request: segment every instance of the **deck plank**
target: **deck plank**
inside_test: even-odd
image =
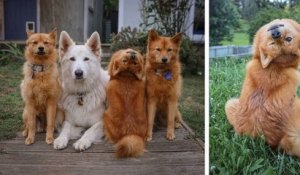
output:
[[[48,145],[44,142],[45,136],[43,133],[36,136],[36,141],[33,145],[27,146],[24,143],[24,139],[19,132],[16,138],[9,140],[0,141],[0,174],[76,174],[133,174],[131,175],[140,174],[204,174],[204,156],[203,143],[198,140],[193,138],[193,134],[185,127],[175,130],[176,138],[173,142],[165,139],[165,129],[157,129],[154,133],[152,141],[145,146],[147,150],[143,156],[136,158],[116,159],[114,153],[114,147],[111,143],[98,142],[89,149],[83,152],[76,152],[72,146],[73,141],[69,142],[67,149],[61,150],[53,150],[52,145]]]

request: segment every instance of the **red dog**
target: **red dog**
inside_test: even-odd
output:
[[[144,141],[146,136],[147,126],[145,91],[144,68],[143,56],[136,51],[131,49],[126,50],[121,50],[112,55],[108,70],[111,78],[107,86],[107,92],[108,108],[104,115],[104,130],[106,139],[116,143],[116,157],[128,157],[139,156],[143,154],[145,145]]]

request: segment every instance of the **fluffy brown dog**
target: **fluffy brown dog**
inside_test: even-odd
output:
[[[177,102],[181,92],[182,81],[181,74],[181,67],[179,59],[179,53],[182,35],[183,34],[179,33],[172,37],[165,37],[159,36],[154,30],[150,30],[148,36],[147,56],[146,61],[146,78],[147,100],[148,123],[147,140],[148,141],[152,140],[152,134],[155,116],[158,115],[163,118],[167,120],[167,131],[166,138],[169,140],[173,140],[175,137],[174,131],[175,125],[178,127],[180,126],[181,115],[179,111]]]
[[[294,21],[287,19],[278,20],[278,19],[267,24],[259,29],[254,40],[254,51],[252,60],[247,64],[246,71],[246,75],[242,89],[240,99],[232,99],[228,101],[225,107],[226,114],[229,121],[233,126],[235,130],[238,134],[245,134],[254,137],[258,135],[264,135],[267,143],[272,147],[279,147],[284,149],[288,154],[300,156],[300,101],[296,96],[297,86],[299,78],[297,69],[300,56],[300,25]]]
[[[107,94],[108,108],[104,115],[104,131],[106,139],[115,143],[116,143],[116,157],[126,157],[139,156],[143,154],[145,145],[144,140],[146,136],[147,126],[145,92],[144,67],[143,57],[137,51],[130,49],[125,50],[121,50],[113,54],[108,69],[110,76],[110,80],[107,86]]]
[[[46,133],[46,143],[51,144],[54,140],[53,136],[55,121],[56,112],[57,106],[57,102],[60,95],[60,87],[58,79],[59,75],[56,60],[57,62],[56,41],[56,28],[48,34],[42,33],[37,33],[27,32],[28,40],[27,38],[25,52],[24,54],[26,61],[23,67],[24,78],[21,84],[21,91],[22,97],[25,103],[23,114],[23,120],[25,127],[23,134],[26,138],[25,143],[27,145],[34,143],[35,136],[37,125],[39,125],[38,118],[41,118],[46,117],[47,128]],[[44,126],[41,126],[43,130]]]

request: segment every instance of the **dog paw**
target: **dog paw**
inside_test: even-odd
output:
[[[62,149],[66,148],[68,143],[68,139],[63,137],[58,137],[58,138],[54,140],[53,145],[54,149]]]
[[[181,128],[182,126],[180,122],[176,122],[175,125],[175,129]]]
[[[28,136],[25,140],[25,144],[28,145],[30,145],[34,143],[34,138],[29,138]]]
[[[169,140],[174,140],[175,138],[175,134],[172,132],[167,132],[166,138]]]
[[[27,137],[28,133],[28,131],[29,130],[25,129],[24,130],[22,133],[23,137]]]
[[[148,136],[144,139],[148,142],[150,142],[152,140],[152,136]]]
[[[87,149],[91,146],[92,143],[90,141],[82,139],[79,140],[73,144],[73,146],[75,149],[75,150],[79,151],[83,151]]]
[[[52,144],[54,140],[54,138],[52,137],[46,137],[46,140],[45,140],[47,144]]]

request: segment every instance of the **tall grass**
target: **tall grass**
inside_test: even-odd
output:
[[[227,59],[211,61],[210,66],[210,123],[210,146],[209,144],[210,152],[210,174],[264,174],[268,175],[277,174],[299,174],[300,170],[300,159],[298,158],[289,156],[278,150],[272,150],[265,142],[263,137],[253,139],[246,136],[238,136],[234,131],[232,127],[227,120],[225,115],[224,106],[227,100],[233,97],[239,97],[245,73],[245,66],[249,59],[247,58],[241,59],[225,58]]]

